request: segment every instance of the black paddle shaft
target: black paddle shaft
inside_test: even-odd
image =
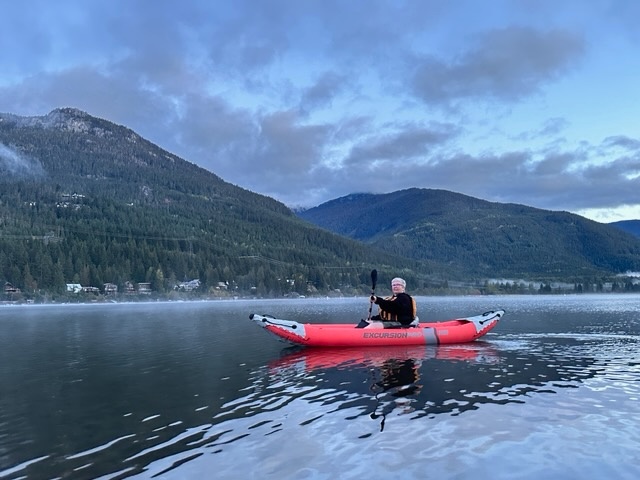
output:
[[[372,287],[371,296],[373,296],[375,291],[375,289],[377,282],[377,270],[375,269],[371,271],[371,275]],[[372,320],[371,319],[371,316],[373,303],[371,301],[370,303],[368,315],[368,321]]]

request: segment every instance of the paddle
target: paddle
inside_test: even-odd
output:
[[[371,275],[372,287],[371,296],[375,295],[374,294],[377,281],[377,270],[375,269],[371,271]],[[373,304],[371,301],[370,303],[367,322],[371,320],[372,308]]]

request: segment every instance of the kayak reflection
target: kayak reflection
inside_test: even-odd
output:
[[[384,362],[390,359],[413,359],[419,361],[427,359],[456,360],[466,360],[487,363],[494,363],[499,361],[498,351],[491,344],[479,341],[469,344],[430,346],[398,346],[376,347],[349,347],[327,348],[292,347],[283,349],[281,357],[271,363],[270,367],[276,369],[296,366],[312,370],[329,368],[333,367],[338,368],[361,366],[367,367],[372,366],[381,367]]]
[[[425,371],[437,371],[433,368],[438,361],[453,362],[469,362],[473,364],[497,364],[500,360],[499,352],[490,344],[482,342],[468,344],[437,346],[397,346],[381,347],[305,348],[295,347],[284,349],[280,358],[270,364],[270,371],[281,376],[291,374],[322,374],[322,382],[333,383],[333,376],[343,378],[339,382],[342,387],[350,385],[360,390],[363,383],[369,386],[367,393],[373,401],[366,413],[374,420],[380,420],[380,432],[384,429],[385,421],[388,414],[398,408],[398,414],[414,413],[422,391],[421,370],[426,360],[430,362]],[[353,372],[366,370],[367,379],[363,382],[353,381]]]
[[[441,414],[459,415],[487,404],[525,403],[534,393],[553,393],[562,388],[571,388],[597,374],[598,368],[593,358],[585,353],[574,339],[560,339],[539,343],[533,343],[519,339],[454,345],[399,347],[299,348],[293,347],[282,350],[281,357],[269,364],[270,379],[280,388],[296,387],[287,391],[299,392],[302,397],[320,401],[325,405],[335,404],[338,410],[355,407],[357,413],[345,418],[349,420],[366,416],[380,422],[380,431],[391,412],[398,415],[411,414],[410,419],[433,418]],[[310,392],[326,392],[319,398]]]

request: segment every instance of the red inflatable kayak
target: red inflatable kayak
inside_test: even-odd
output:
[[[250,318],[269,332],[275,335],[280,339],[298,345],[324,347],[385,346],[428,345],[466,343],[480,338],[495,327],[504,314],[504,310],[494,310],[475,316],[430,323],[422,323],[414,327],[392,329],[374,328],[355,329],[355,324],[305,324],[290,320],[280,319],[267,315],[251,314]]]

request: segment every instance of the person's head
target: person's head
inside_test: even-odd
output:
[[[391,281],[391,288],[393,293],[395,294],[402,293],[404,292],[406,287],[406,283],[404,279],[397,277]]]

